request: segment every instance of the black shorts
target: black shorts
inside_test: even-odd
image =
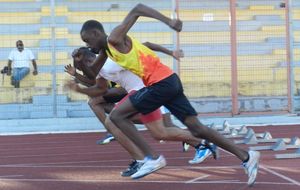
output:
[[[133,105],[139,112],[143,114],[147,114],[157,109],[163,105],[175,116],[182,122],[184,122],[185,118],[192,115],[196,116],[197,113],[190,103],[186,96],[184,95],[183,90],[182,84],[178,76],[175,73],[170,76],[150,86],[142,88],[134,94],[129,97]]]

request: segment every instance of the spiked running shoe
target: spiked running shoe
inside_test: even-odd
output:
[[[114,137],[112,134],[108,133],[104,138],[97,141],[96,140],[96,144],[101,145],[107,144],[116,139]]]
[[[182,142],[182,148],[183,152],[187,152],[189,149],[190,145],[184,142]]]
[[[260,154],[258,151],[250,151],[248,152],[249,156],[249,160],[247,162],[243,162],[242,165],[244,167],[245,171],[248,176],[248,186],[253,186],[256,180],[256,178],[258,171],[259,166]]]
[[[218,159],[219,157],[219,150],[218,148],[215,144],[211,143],[210,143],[207,141],[206,140],[204,145],[206,149],[207,147],[211,152],[213,156],[214,159]]]
[[[138,171],[143,164],[143,162],[138,162],[136,160],[132,161],[132,162],[127,169],[121,172],[121,176],[126,177],[128,177],[132,175]]]
[[[200,147],[199,148],[195,148],[195,155],[193,159],[188,161],[191,164],[198,164],[202,162],[211,155],[213,155],[214,159],[218,159],[219,155],[217,146],[213,144],[205,143],[204,145],[200,145]]]
[[[157,159],[145,158],[145,161],[141,168],[135,173],[132,175],[131,176],[132,179],[138,179],[150,174],[166,166],[166,161],[165,159],[161,154]]]

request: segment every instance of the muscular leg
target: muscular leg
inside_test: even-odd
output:
[[[97,97],[91,97],[88,103],[90,107],[97,117],[100,122],[105,126],[104,121],[105,123],[106,115],[105,113],[109,113],[113,108],[114,107],[114,103],[109,103],[105,102],[101,95]],[[96,141],[96,144],[106,144],[110,142],[115,139],[112,134],[108,133],[107,133],[105,137],[101,139]]]
[[[89,101],[89,105],[97,117],[102,123],[106,129],[106,130],[110,132],[121,145],[124,149],[128,151],[128,152],[132,157],[133,159],[138,160],[143,160],[144,156],[142,152],[137,148],[129,138],[112,123],[106,115],[105,113],[109,113],[112,109],[114,105],[115,104],[109,103],[107,103],[93,104],[92,101]]]
[[[131,139],[126,136],[121,130],[117,128],[111,120],[107,117],[106,121],[105,122],[106,129],[111,133],[120,144],[131,156],[134,160],[143,160],[145,156],[144,155],[140,149],[131,141]],[[135,128],[134,125],[133,128]]]
[[[170,135],[175,133],[176,136],[176,133],[184,133],[182,134],[181,135],[181,139],[185,139],[182,141],[194,147],[199,145],[201,139],[194,137],[189,131],[185,130],[182,129],[174,124],[171,119],[171,115],[170,113],[167,113],[163,114],[163,123],[166,128],[167,129],[163,129],[163,131],[162,131],[164,135],[162,136],[166,136],[166,134],[170,134]],[[153,137],[159,140],[168,140],[166,139],[159,139],[159,133],[158,136],[157,137]],[[174,141],[180,141],[178,139]],[[168,129],[171,127],[172,127],[172,129]],[[175,130],[173,129],[174,127],[175,129]],[[176,129],[177,128],[179,129]]]
[[[152,157],[157,157],[156,153],[152,149],[145,140],[138,132],[138,131],[130,120],[129,118],[134,115],[137,114],[137,111],[133,106],[129,99],[126,99],[125,101],[116,108],[110,113],[110,119],[126,136],[130,138],[133,143],[142,151],[144,155]]]
[[[244,150],[238,146],[236,145],[231,141],[227,139],[220,134],[216,131],[203,125],[198,119],[196,116],[189,116],[185,119],[184,123],[195,137],[197,137],[205,139],[226,150],[237,156],[240,160],[244,161],[248,159],[248,153]]]
[[[186,141],[190,143],[190,145],[194,146],[194,147],[198,145],[201,141],[201,139],[194,137],[190,132],[177,127],[165,127],[162,119],[161,119],[159,120],[158,120],[145,124],[151,133],[151,134],[155,139],[160,140],[179,141]]]
[[[161,116],[163,117],[163,122],[165,127],[179,127],[177,126],[172,122],[171,117],[171,113],[165,113]]]
[[[113,103],[102,103],[96,104],[92,103],[92,102],[91,98],[88,103],[90,107],[102,124],[104,125],[106,118],[106,113],[109,113],[112,109],[114,105]]]

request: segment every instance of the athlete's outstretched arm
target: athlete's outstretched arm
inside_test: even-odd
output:
[[[108,40],[112,45],[117,46],[123,43],[126,38],[127,33],[130,29],[135,23],[140,16],[153,18],[158,20],[166,24],[170,27],[179,32],[181,31],[182,27],[182,22],[179,20],[175,19],[171,19],[165,16],[161,13],[154,9],[149,7],[142,4],[138,4],[131,10],[120,25],[119,25],[114,29],[113,30],[109,36]]]
[[[70,81],[65,84],[65,88],[66,87],[77,92],[87,95],[91,97],[102,96],[107,92],[107,82],[106,80],[102,78],[98,78],[97,80],[96,78],[96,84],[92,86],[88,87],[82,87],[78,85],[75,81]]]
[[[76,72],[76,68],[74,67],[70,64],[69,64],[65,66],[65,72],[66,72],[72,76],[74,76],[77,81],[82,84],[86,86],[91,86],[95,84],[95,80],[93,79],[91,79],[87,77]]]
[[[150,49],[154,51],[156,51],[164,53],[171,56],[176,59],[178,60],[183,57],[184,57],[184,54],[182,50],[181,49],[179,50],[170,50],[160,45],[154,43],[148,42],[144,42],[146,43],[142,43]]]

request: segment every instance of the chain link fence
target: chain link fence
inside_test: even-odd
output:
[[[183,49],[185,56],[178,62],[166,55],[159,54],[163,63],[175,70],[180,76],[184,85],[185,92],[199,113],[226,113],[235,114],[262,112],[272,113],[277,112],[292,112],[297,111],[297,98],[300,92],[299,64],[300,60],[300,3],[296,1],[284,0],[179,0],[152,0],[151,2],[143,0],[118,0],[112,1],[104,0],[98,1],[62,0],[58,1],[52,0],[0,1],[0,28],[0,67],[3,72],[0,82],[0,119],[63,117],[89,117],[93,115],[87,104],[88,97],[65,89],[64,82],[72,79],[64,70],[64,66],[73,63],[71,55],[73,49],[86,45],[80,39],[79,32],[84,21],[91,19],[100,20],[108,33],[121,21],[136,4],[142,3],[154,8],[169,17],[179,17],[183,22],[183,30],[179,33],[174,32],[161,22],[148,18],[139,18],[129,34],[143,42],[149,41],[160,44],[170,49]],[[38,67],[38,75],[33,75],[31,65],[31,71],[20,83],[20,88],[15,88],[11,83],[11,77],[6,74],[3,69],[7,64],[10,51],[15,48],[17,40],[22,40],[25,47],[31,49],[35,56]]]

